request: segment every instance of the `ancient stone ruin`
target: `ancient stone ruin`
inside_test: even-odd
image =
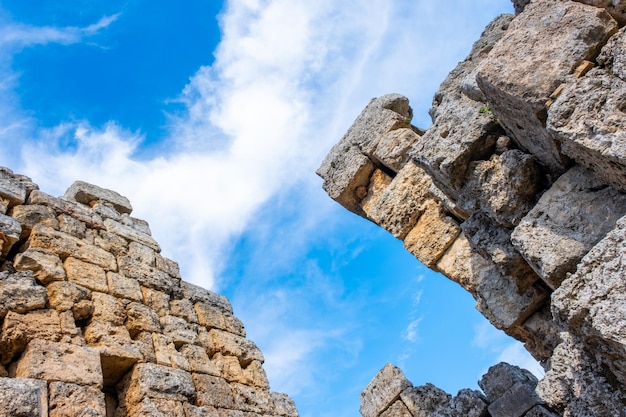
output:
[[[252,341],[247,339],[243,324],[233,315],[232,307],[226,298],[181,280],[177,263],[162,256],[146,222],[130,216],[132,209],[128,199],[114,192],[82,182],[75,182],[60,199],[44,193],[28,178],[0,167],[0,238],[1,246],[0,299],[0,417],[247,417],[264,416],[297,417],[298,413],[292,400],[283,394],[270,392],[267,377],[262,367],[263,355]]]
[[[411,125],[412,111],[406,98],[395,93],[372,100],[317,170],[329,195],[349,210],[376,223],[404,242],[405,248],[427,266],[461,285],[476,299],[476,307],[494,326],[520,341],[547,371],[539,382],[526,371],[503,363],[492,368],[479,383],[483,392],[463,390],[455,398],[431,385],[413,387],[396,367],[387,365],[363,391],[361,411],[364,417],[393,416],[626,416],[626,27],[626,1],[525,0],[513,2],[517,15],[502,15],[489,24],[466,58],[452,71],[436,93],[430,113],[433,123],[426,131]]]

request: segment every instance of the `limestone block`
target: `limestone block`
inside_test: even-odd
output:
[[[109,232],[105,230],[99,230],[97,235],[94,238],[94,244],[99,247],[112,254],[116,256],[122,256],[127,254],[128,246],[128,242],[123,238],[119,236]]]
[[[379,197],[366,213],[368,217],[399,239],[403,239],[415,225],[418,219],[428,207],[427,200],[434,198],[430,192],[432,180],[423,170],[411,162],[406,164],[386,188],[381,192]]]
[[[547,408],[541,405],[537,405],[530,410],[525,414],[525,417],[558,417],[560,416],[556,413],[547,409]]]
[[[129,414],[135,417],[185,417],[185,410],[182,402],[178,401],[159,399],[144,398],[141,402],[131,407]]]
[[[299,415],[294,402],[290,397],[285,394],[281,393],[272,392],[270,395],[274,403],[275,409],[276,414],[281,416],[290,417],[298,417]]]
[[[196,390],[191,375],[184,371],[149,363],[136,364],[133,369],[130,378],[130,384],[126,393],[125,398],[126,404],[136,404],[145,398],[178,401],[194,401],[196,394]]]
[[[405,377],[401,370],[391,364],[387,364],[370,382],[360,394],[361,400],[360,411],[363,417],[376,417],[399,397],[402,392],[407,388],[413,387],[412,385]]]
[[[544,281],[552,288],[558,288],[567,273],[575,270],[578,263],[587,252],[614,227],[617,220],[626,213],[626,195],[606,186],[590,172],[579,166],[575,166],[557,180],[549,190],[544,193],[537,204],[513,231],[511,239],[513,244]]]
[[[102,372],[100,361],[100,356],[97,350],[87,347],[82,347],[71,344],[52,342],[39,339],[33,339],[18,362],[15,376],[20,377],[41,379],[49,381],[58,381],[93,386],[101,389],[103,385]]]
[[[206,406],[219,408],[234,409],[235,407],[234,394],[229,384],[222,378],[204,374],[193,374],[192,376],[194,385],[197,393],[197,406]]]
[[[361,207],[368,218],[373,220],[371,213],[373,209],[379,202],[383,192],[391,182],[392,178],[379,169],[375,169],[371,176],[368,188],[367,194],[361,202]]]
[[[55,198],[41,191],[37,190],[30,193],[27,201],[29,205],[42,205],[50,207],[58,213],[65,213],[78,220],[85,223],[88,227],[96,229],[103,229],[104,225],[101,217],[90,209],[78,203],[61,198]]]
[[[626,193],[626,115],[624,111],[626,91],[626,81],[613,75],[602,69],[594,69],[585,76],[566,86],[549,110],[548,117],[548,130],[561,142],[562,152],[595,173],[602,181]]]
[[[263,390],[255,387],[252,387],[237,383],[232,383],[231,386],[234,397],[235,407],[233,408],[248,412],[263,414],[272,414],[274,406],[272,398],[267,390]]]
[[[188,322],[181,318],[171,315],[167,315],[160,318],[160,322],[163,329],[163,334],[167,337],[171,339],[175,346],[179,347],[185,344],[192,344],[196,343],[198,334],[197,325]]]
[[[574,0],[586,4],[606,9],[606,10],[622,27],[626,22],[626,4],[620,1],[610,0]]]
[[[409,153],[415,144],[421,137],[413,128],[399,128],[383,134],[373,154],[375,159],[396,173],[399,172],[409,159]]]
[[[520,291],[524,291],[540,278],[528,264],[511,242],[511,230],[493,224],[491,220],[481,212],[476,212],[460,225],[463,231],[463,233],[467,238],[472,251],[493,262],[504,275],[508,275],[514,278]]]
[[[170,297],[168,294],[149,288],[141,286],[141,289],[143,296],[145,304],[154,310],[159,316],[163,316],[169,313],[169,305]]]
[[[31,271],[12,273],[6,271],[0,273],[0,318],[4,317],[9,311],[21,313],[46,307],[47,295],[45,287],[37,285]]]
[[[123,326],[126,320],[126,309],[122,302],[118,299],[110,295],[97,292],[92,292],[92,300],[94,305],[93,318],[94,320],[110,322],[112,324],[116,326]]]
[[[143,301],[143,296],[139,283],[133,279],[125,277],[117,273],[111,272],[106,273],[109,293],[117,297],[135,301]]]
[[[29,241],[31,248],[41,248],[57,254],[63,259],[71,256],[79,260],[97,265],[107,270],[114,271],[117,269],[115,257],[101,248],[93,245],[88,244],[83,241],[72,236],[45,226],[37,225],[32,230]]]
[[[200,407],[184,403],[183,402],[184,413],[185,411],[185,417],[220,417],[218,410],[213,407]]]
[[[143,359],[141,353],[132,340],[127,329],[123,325],[117,326],[109,322],[104,321],[92,320],[90,324],[84,329],[84,337],[87,345],[96,349],[100,354],[103,378],[106,385],[115,385],[121,378],[134,364]]]
[[[6,169],[0,170],[0,197],[8,200],[11,206],[20,205],[25,202],[27,194],[25,185],[18,180],[17,180],[11,171],[5,168]]]
[[[24,252],[17,254],[14,260],[14,266],[17,271],[32,271],[36,280],[45,285],[55,281],[61,281],[65,280],[66,276],[62,263],[58,255],[47,250],[29,249]]]
[[[542,400],[562,415],[577,416],[619,416],[623,414],[626,398],[623,391],[612,387],[601,367],[585,349],[583,344],[578,340],[567,333],[561,333],[563,342],[557,346],[551,359],[551,366],[537,386],[536,392]]]
[[[0,417],[48,417],[48,393],[46,381],[22,378],[0,378]]]
[[[404,247],[425,265],[432,268],[445,252],[454,242],[461,230],[456,221],[447,215],[440,203],[434,200],[429,200],[424,203],[424,212],[419,218],[414,228],[408,232],[404,240]]]
[[[152,334],[148,332],[141,332],[133,336],[134,342],[135,345],[141,354],[143,358],[142,362],[150,362],[157,363],[153,340],[152,338]]]
[[[76,284],[87,288],[94,291],[103,292],[107,292],[108,288],[107,280],[105,270],[97,265],[88,262],[84,262],[78,259],[72,257],[68,257],[63,264],[66,274],[68,280]]]
[[[10,215],[20,223],[22,227],[22,232],[20,238],[22,239],[27,237],[34,226],[39,223],[45,222],[51,225],[57,222],[56,218],[56,214],[52,208],[41,205],[21,205],[11,208]]]
[[[401,401],[396,401],[388,408],[384,412],[380,414],[380,417],[413,417],[413,416],[405,404]]]
[[[456,396],[451,399],[449,405],[432,416],[435,417],[484,417],[488,415],[486,399],[482,393],[478,391],[467,389],[461,389]]]
[[[197,373],[203,373],[219,377],[220,373],[216,366],[211,362],[205,349],[199,346],[187,344],[181,347],[180,352],[188,361],[192,372]]]
[[[527,5],[523,13],[513,20],[508,30],[482,63],[477,75],[477,82],[499,120],[522,148],[532,154],[553,173],[563,173],[569,161],[560,153],[558,143],[552,135],[545,130],[546,106],[550,96],[567,78],[583,60],[593,61],[602,46],[617,29],[617,24],[605,10],[569,1],[536,0]]]
[[[146,305],[135,302],[130,302],[126,308],[126,314],[127,318],[126,322],[126,326],[131,336],[132,337],[141,332],[152,332],[161,333],[161,327],[158,316],[155,311]]]
[[[519,382],[518,382],[492,403],[488,407],[489,412],[492,417],[522,417],[533,407],[541,403],[541,401],[535,393],[534,386]]]
[[[243,382],[245,378],[243,372],[242,368],[237,358],[233,356],[228,356],[221,354],[219,352],[213,355],[212,360],[216,367],[219,371],[219,375],[227,381],[230,382]]]
[[[245,385],[249,385],[265,389],[269,389],[269,381],[260,361],[254,360],[244,368],[242,370],[243,377],[241,382]]]
[[[155,256],[156,254],[153,249],[143,244],[134,241],[130,241],[128,249],[128,256],[132,259],[140,263],[145,264],[149,266],[156,266],[156,260]]]
[[[76,344],[80,346],[84,346],[85,342],[80,328],[76,326],[76,323],[72,311],[66,311],[59,313],[59,319],[61,330],[63,336],[60,341],[64,343],[71,343]]]
[[[90,386],[83,386],[69,383],[59,382],[51,382],[49,388],[50,398],[49,402],[50,412],[49,417],[106,417],[105,394],[98,389]]]
[[[626,360],[626,350],[623,345],[626,338],[626,285],[623,280],[626,269],[626,217],[622,217],[614,229],[583,258],[575,273],[568,277],[553,295],[553,314],[560,325],[590,344],[597,355],[601,356],[622,384],[626,384],[626,371],[619,369],[619,363]]]
[[[144,220],[138,218],[132,217],[127,214],[122,214],[120,217],[120,223],[133,229],[145,235],[151,236],[151,231],[148,222]]]
[[[104,225],[108,232],[118,235],[130,241],[134,241],[145,245],[157,252],[160,252],[160,246],[150,235],[137,230],[131,227],[115,221],[111,219],[104,219]]]
[[[216,307],[225,312],[233,314],[232,307],[229,300],[224,296],[215,293],[193,284],[181,280],[181,287],[183,294],[182,298],[187,299],[194,303],[201,302]]]
[[[451,197],[455,199],[463,183],[468,165],[471,161],[487,158],[494,152],[496,141],[502,132],[493,114],[484,110],[485,104],[457,94],[456,96],[445,96],[437,108],[435,122],[415,145],[411,155],[412,159],[431,176],[436,185]]]
[[[252,361],[257,360],[263,363],[264,359],[263,355],[256,345],[251,341],[245,338],[222,330],[213,329],[209,331],[214,345],[213,348],[214,351],[223,353],[223,354],[237,357],[242,367],[246,367]]]
[[[143,264],[136,261],[127,256],[120,256],[118,259],[119,273],[124,276],[138,281],[143,286],[149,287],[170,294],[177,294],[179,291],[179,280],[170,276],[164,272],[148,265]]]
[[[523,338],[525,347],[538,361],[546,361],[551,357],[556,346],[561,342],[560,335],[560,329],[554,320],[550,310],[550,305],[545,305],[529,317],[521,326],[524,333]]]
[[[507,363],[501,362],[489,368],[488,372],[482,377],[478,384],[485,394],[489,403],[492,403],[503,396],[503,395],[517,384],[526,385],[534,389],[537,384],[537,378],[532,375],[529,371]]]
[[[5,214],[7,214],[9,211],[9,205],[10,203],[8,199],[1,197],[0,198],[0,213]]]
[[[0,353],[2,353],[2,362],[6,363],[15,355],[23,351],[31,340],[38,339],[49,341],[60,341],[62,334],[59,317],[58,313],[54,310],[38,310],[23,314],[18,314],[10,311],[5,318],[2,327],[2,332],[0,338]]]
[[[180,300],[170,300],[170,313],[174,316],[182,318],[191,323],[198,323],[198,319],[194,309],[193,303],[187,299]]]
[[[242,323],[236,318],[230,314],[225,312],[219,308],[203,302],[198,302],[194,304],[194,308],[197,315],[199,324],[203,326],[207,329],[220,329],[240,336],[245,337],[245,332]]]
[[[59,229],[60,231],[68,234],[80,239],[85,239],[86,228],[86,224],[66,214],[60,214],[56,217],[59,223]]]
[[[626,39],[626,28],[623,28],[610,38],[606,45],[602,49],[600,54],[597,59],[597,62],[601,65],[611,74],[618,77],[626,82],[626,47],[625,43]]]
[[[162,256],[162,254],[155,254],[156,267],[162,271],[166,272],[170,276],[180,279],[181,277],[180,273],[180,269],[178,263],[172,260]]]
[[[68,188],[63,197],[69,199],[88,205],[93,201],[97,201],[100,200],[112,204],[119,213],[132,213],[132,206],[127,198],[114,191],[106,189],[81,181],[76,181]]]
[[[1,252],[3,257],[6,256],[15,243],[19,240],[22,232],[22,228],[20,223],[15,219],[9,216],[0,213],[0,241],[2,244],[2,248]]]
[[[89,300],[91,297],[91,291],[83,287],[77,285],[71,282],[63,281],[55,281],[48,285],[47,289],[50,306],[59,311],[64,311],[71,310],[80,300]]]
[[[436,413],[449,406],[451,396],[444,391],[431,384],[426,384],[426,385],[415,387],[408,387],[400,394],[400,398],[410,412],[410,416],[429,416]],[[390,413],[390,417],[394,415]]]
[[[479,210],[483,212],[497,224],[506,227],[515,227],[522,218],[534,205],[536,201],[536,195],[540,190],[541,173],[539,168],[532,156],[518,150],[510,150],[498,155],[493,155],[489,160],[471,162],[469,166],[466,181],[459,195],[457,202],[461,208],[470,213]]]
[[[121,217],[120,213],[115,209],[111,203],[105,202],[102,200],[93,200],[90,204],[93,211],[98,214],[101,218],[105,219],[108,218],[112,219],[116,221],[120,221]]]
[[[161,334],[156,333],[152,333],[152,338],[155,354],[155,359],[157,364],[172,367],[172,362],[170,356],[171,351],[176,349],[171,341],[166,337]]]

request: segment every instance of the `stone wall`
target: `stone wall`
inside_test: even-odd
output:
[[[130,216],[132,209],[128,199],[114,192],[82,182],[75,182],[62,197],[56,198],[44,193],[28,178],[0,167],[0,324],[0,417],[141,417],[241,417],[298,417],[293,401],[283,394],[270,392],[267,378],[262,366],[263,355],[252,341],[247,339],[243,325],[234,315],[227,298],[181,280],[177,263],[162,256],[146,222]]]
[[[425,265],[458,283],[475,297],[477,309],[498,329],[521,341],[548,372],[535,389],[540,401],[565,416],[626,416],[626,231],[626,28],[623,2],[605,1],[534,0],[513,2],[518,15],[502,15],[489,24],[467,58],[452,71],[435,95],[430,113],[434,124],[424,131],[411,125],[412,111],[406,98],[395,93],[372,100],[339,143],[335,145],[318,170],[328,194],[347,209],[378,224],[404,242],[404,247]],[[425,412],[403,411],[384,414],[392,402],[385,400],[385,405],[363,415],[440,415]],[[522,415],[526,413],[495,414],[491,407],[498,401],[485,391],[490,415]]]

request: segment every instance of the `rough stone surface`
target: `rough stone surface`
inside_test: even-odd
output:
[[[404,376],[401,370],[393,365],[388,364],[374,377],[361,394],[361,404],[360,411],[363,417],[376,417],[398,398],[405,389],[413,386]]]
[[[10,310],[16,313],[21,313],[45,307],[47,300],[47,293],[45,287],[37,285],[32,273],[28,271],[10,274],[8,271],[0,272],[0,318],[4,317]]]
[[[0,417],[44,417],[48,416],[48,392],[46,382],[41,380],[22,378],[0,378]]]
[[[61,281],[65,280],[66,276],[62,263],[58,255],[44,250],[29,250],[20,253],[15,257],[14,264],[15,269],[19,271],[32,271],[35,278],[42,284],[46,285],[54,281]]]
[[[50,417],[107,417],[105,401],[105,394],[96,388],[88,386],[84,386],[62,382],[51,382],[49,388],[50,402],[49,400]]]
[[[71,199],[90,206],[93,201],[103,201],[111,204],[120,213],[130,214],[132,211],[132,206],[127,198],[114,191],[106,189],[81,181],[75,181],[64,194],[64,198]]]

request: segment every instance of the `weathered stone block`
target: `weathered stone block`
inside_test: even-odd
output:
[[[253,342],[245,338],[222,330],[212,329],[210,332],[214,346],[213,350],[228,355],[237,357],[242,367],[245,367],[254,360],[264,362],[264,358],[261,352]]]
[[[185,281],[181,281],[181,287],[183,294],[182,298],[187,299],[194,303],[201,302],[216,307],[225,312],[233,314],[232,307],[229,300],[224,296],[215,293],[198,286]]]
[[[192,378],[190,374],[184,371],[154,364],[142,363],[135,366],[130,377],[130,384],[126,393],[125,400],[127,404],[136,404],[145,398],[189,402],[195,400],[196,392]]]
[[[91,205],[92,201],[103,201],[112,204],[119,213],[132,213],[132,207],[128,199],[116,192],[94,185],[81,181],[75,181],[64,194],[64,198],[73,200],[87,205]]]
[[[167,315],[160,318],[160,322],[163,329],[163,334],[167,337],[178,347],[184,344],[192,344],[196,343],[198,334],[197,325],[188,322],[181,318],[171,315]]]
[[[109,232],[105,230],[99,230],[97,235],[94,238],[94,243],[95,245],[116,256],[123,256],[127,254],[128,242],[123,238],[119,236]]]
[[[204,374],[193,374],[192,376],[197,394],[197,406],[207,406],[219,408],[234,409],[235,407],[234,394],[229,384],[222,378]]]
[[[126,316],[127,314],[126,326],[129,332],[132,337],[141,332],[154,332],[161,333],[161,327],[158,316],[155,311],[146,305],[134,302],[130,302],[126,308]]]
[[[377,417],[384,410],[395,401],[406,388],[412,387],[412,385],[405,377],[401,370],[391,364],[387,364],[372,380],[361,393],[361,402],[360,411],[363,417]]]
[[[491,403],[502,397],[503,395],[517,384],[526,385],[534,389],[537,384],[537,379],[528,371],[504,362],[502,362],[489,368],[488,372],[482,377],[478,384],[485,394],[489,403]]]
[[[157,363],[153,340],[152,338],[152,334],[148,332],[141,332],[133,336],[134,343],[137,348],[141,354],[143,358],[142,362],[148,362]]]
[[[174,300],[170,301],[170,311],[171,315],[176,316],[182,318],[191,323],[198,323],[198,319],[194,309],[193,303],[187,299],[183,299],[181,300]]]
[[[244,368],[242,370],[243,377],[241,381],[244,385],[255,386],[264,389],[270,389],[269,381],[265,371],[262,366],[261,362],[257,360],[254,360]]]
[[[104,269],[92,263],[82,261],[72,257],[68,257],[63,264],[66,274],[68,280],[76,284],[101,293],[107,292],[108,286],[106,276]]]
[[[86,235],[86,224],[66,214],[61,214],[57,216],[59,224],[59,229],[60,231],[68,234],[80,239],[85,239]]]
[[[525,334],[521,338],[524,342],[526,348],[538,361],[545,361],[549,359],[557,345],[561,342],[560,335],[561,330],[554,320],[550,310],[550,305],[547,304],[531,315],[521,326],[522,332]]]
[[[54,281],[61,281],[65,280],[66,276],[61,260],[57,254],[44,250],[29,249],[24,252],[17,254],[14,260],[14,266],[17,271],[32,271],[35,278],[42,284],[46,285]]]
[[[367,217],[373,220],[371,214],[373,210],[379,203],[383,192],[391,182],[392,178],[379,169],[376,169],[372,174],[369,182],[367,194],[361,202],[361,206]]]
[[[27,194],[25,185],[16,179],[12,172],[5,168],[0,171],[0,197],[7,199],[11,206],[23,204],[25,202]]]
[[[40,225],[36,225],[33,229],[29,240],[30,248],[41,248],[57,254],[63,259],[71,256],[85,262],[89,262],[111,271],[115,271],[117,268],[115,257],[101,248],[93,245],[88,244],[81,240],[72,236],[45,226]]]
[[[409,153],[415,144],[421,137],[413,128],[399,128],[382,135],[373,155],[375,159],[396,173],[400,171],[409,159]]]
[[[157,252],[160,252],[160,246],[150,235],[137,230],[136,229],[115,221],[111,219],[105,219],[104,224],[108,232],[118,235],[130,241],[134,241],[145,245]]]
[[[434,200],[429,200],[424,203],[424,212],[419,218],[414,228],[410,230],[404,239],[404,247],[425,265],[432,268],[443,255],[446,250],[452,245],[461,231],[460,227],[455,220],[447,215],[440,203]]]
[[[461,233],[445,252],[436,264],[435,269],[440,272],[453,281],[457,283],[474,295],[476,294],[476,288],[483,275],[491,271],[493,264],[472,249],[465,235]]]
[[[405,404],[401,401],[396,401],[388,408],[380,414],[380,417],[413,417],[413,416]]]
[[[134,241],[130,241],[128,249],[128,256],[132,259],[140,263],[150,266],[156,266],[156,260],[155,256],[156,254],[153,249],[143,244]]]
[[[626,22],[626,4],[620,1],[610,0],[574,0],[579,2],[597,7],[604,8],[622,27]]]
[[[562,152],[595,173],[602,181],[626,193],[626,115],[624,111],[626,91],[626,81],[601,69],[594,69],[585,76],[566,86],[549,110],[548,117],[548,130],[561,142]]]
[[[626,28],[623,27],[620,31],[613,35],[602,49],[600,54],[597,58],[597,62],[607,70],[611,74],[618,77],[626,82]]]
[[[227,381],[230,382],[237,382],[242,383],[245,378],[240,364],[237,358],[233,356],[228,356],[221,354],[219,352],[213,355],[212,360],[216,367],[219,371],[219,375]]]
[[[0,272],[0,318],[4,317],[10,311],[21,313],[46,307],[47,295],[45,287],[39,286],[35,281],[32,272],[28,271],[15,273],[6,272]]]
[[[235,406],[234,408],[242,411],[263,414],[270,414],[273,412],[274,404],[268,391],[253,387],[252,387],[237,383],[232,383],[231,386],[234,397]]]
[[[125,277],[134,279],[139,282],[142,286],[150,287],[168,294],[176,294],[180,292],[179,286],[180,281],[177,279],[170,276],[164,272],[148,265],[143,264],[127,256],[120,256],[118,259],[119,273]]]
[[[20,377],[41,379],[49,381],[58,381],[84,385],[90,385],[101,389],[103,385],[102,372],[100,361],[100,356],[97,350],[87,347],[81,347],[71,344],[52,342],[34,338],[29,344],[26,350],[18,362],[15,376]]]
[[[71,310],[76,304],[82,300],[89,300],[91,297],[91,291],[83,287],[77,285],[71,282],[63,281],[56,281],[48,285],[47,289],[50,306],[59,311],[64,311]]]
[[[299,414],[296,408],[294,401],[290,397],[285,394],[281,393],[272,392],[270,394],[273,400],[276,414],[287,417],[298,417]]]
[[[401,393],[400,398],[410,412],[409,416],[429,416],[449,406],[451,396],[444,391],[431,384],[426,384],[426,385],[415,387],[408,387]],[[390,417],[395,414],[389,414]]]
[[[159,316],[163,316],[169,313],[169,305],[170,297],[168,294],[149,288],[141,286],[143,297],[145,304],[155,311]]]
[[[557,180],[549,190],[545,192],[536,205],[513,231],[511,239],[513,244],[545,282],[553,289],[558,287],[568,272],[573,272],[583,256],[614,227],[617,220],[626,213],[626,194],[620,193],[602,183],[590,172],[579,166],[575,166]]]
[[[494,47],[486,60],[482,63],[477,75],[477,82],[500,121],[521,147],[531,153],[552,172],[558,174],[564,172],[569,160],[561,154],[558,143],[552,135],[545,130],[546,106],[550,96],[567,78],[583,60],[593,61],[608,38],[617,31],[617,24],[605,10],[569,1],[557,2],[549,0],[535,0],[526,7],[524,12],[514,19],[503,37]]]
[[[92,292],[92,299],[94,306],[93,319],[95,320],[108,322],[116,326],[120,326],[124,325],[127,316],[125,307],[119,299],[110,295],[97,292]]]
[[[155,254],[156,267],[161,270],[165,272],[169,275],[175,278],[181,279],[180,270],[178,263],[172,260],[162,256],[162,254]]]
[[[88,227],[98,229],[103,229],[104,225],[101,217],[90,209],[82,205],[75,202],[60,198],[56,198],[38,190],[34,190],[30,194],[27,201],[29,205],[41,205],[48,206],[55,210],[58,213],[65,213],[78,220],[85,223]]]
[[[483,394],[478,391],[467,389],[461,389],[456,396],[451,399],[449,405],[436,413],[433,417],[484,417],[488,416],[487,405],[486,399]]]
[[[36,339],[40,339],[48,341],[60,341],[62,334],[58,313],[54,310],[39,310],[21,314],[10,312],[5,317],[2,327],[2,332],[0,338],[0,349],[3,363],[7,363],[15,355],[23,351],[31,340]]]
[[[214,328],[226,331],[240,336],[245,337],[245,332],[242,323],[236,318],[230,314],[225,312],[221,309],[212,305],[202,302],[198,302],[194,304],[194,308],[197,315],[199,324],[210,330]]]
[[[44,222],[48,223],[49,226],[57,222],[55,211],[49,207],[41,205],[21,205],[11,208],[10,215],[20,223],[22,227],[22,232],[20,238],[26,238],[30,233],[32,229],[36,224]]]
[[[184,345],[180,350],[180,352],[188,361],[192,372],[197,373],[202,373],[215,376],[219,376],[219,371],[216,367],[210,360],[206,351],[202,346],[188,345]]]
[[[107,272],[106,276],[108,285],[109,293],[117,297],[135,301],[143,301],[143,296],[139,283],[133,279],[125,277],[117,273],[111,272]]]
[[[49,417],[107,417],[104,393],[98,389],[91,386],[83,386],[69,383],[59,382],[51,382],[49,387],[50,397],[49,403],[50,411]]]
[[[20,223],[13,218],[3,214],[0,214],[0,242],[2,245],[1,252],[3,257],[6,256],[15,243],[19,240],[22,232],[22,228]]]
[[[40,380],[21,378],[0,378],[0,417],[48,417],[48,392],[46,382]]]
[[[497,224],[506,227],[514,227],[533,206],[536,201],[536,195],[540,188],[540,170],[533,157],[519,150],[510,150],[498,155],[493,155],[489,160],[470,162],[466,180],[457,201],[460,207],[469,213],[479,210],[483,212]]]
[[[526,412],[535,406],[541,403],[541,401],[535,393],[534,386],[522,382],[518,382],[492,403],[488,407],[489,412],[492,417],[521,417],[525,416]]]

